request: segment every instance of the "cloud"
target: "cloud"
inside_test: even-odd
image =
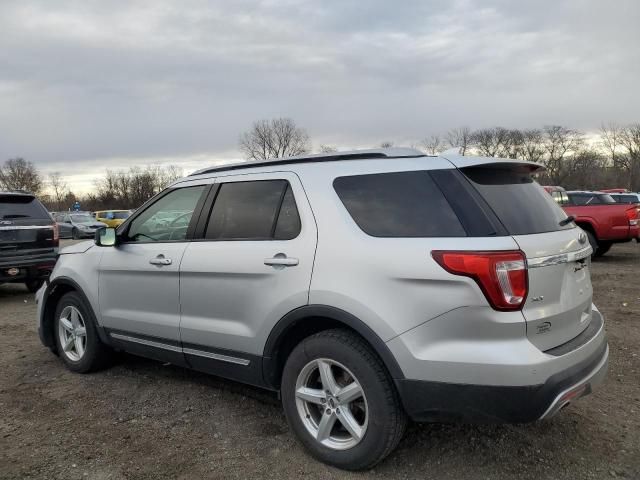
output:
[[[458,1],[262,1],[215,2],[203,1],[6,1],[0,5],[0,159],[21,155],[48,169],[63,164],[84,171],[97,171],[120,157],[138,164],[170,159],[189,164],[191,158],[226,158],[237,156],[237,137],[256,119],[287,115],[309,130],[314,142],[354,146],[375,145],[386,139],[404,143],[463,124],[474,126],[535,126],[558,122],[586,130],[596,128],[602,121],[639,122],[640,98],[635,85],[640,74],[640,32],[635,23],[640,13],[640,4],[633,0],[610,2],[570,0],[527,2],[497,0],[484,2]]]

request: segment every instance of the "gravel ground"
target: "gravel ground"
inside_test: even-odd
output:
[[[372,471],[360,473],[345,473],[314,461],[302,449],[288,429],[278,399],[270,393],[214,377],[126,355],[111,369],[91,375],[72,374],[39,342],[36,331],[34,298],[21,286],[0,285],[0,478],[131,479],[186,478],[352,478],[525,479],[640,478],[640,291],[638,277],[640,270],[640,244],[616,245],[609,254],[592,265],[596,302],[606,317],[611,353],[609,375],[605,385],[593,394],[571,405],[553,420],[527,425],[412,425],[396,452]]]

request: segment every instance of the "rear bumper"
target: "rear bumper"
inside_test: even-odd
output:
[[[48,278],[55,265],[57,258],[57,254],[42,256],[44,255],[17,257],[13,257],[4,259],[0,259],[0,282],[22,282],[27,280],[40,279],[44,279]],[[13,269],[18,269],[17,275],[11,275],[9,271]]]
[[[609,349],[606,341],[600,348],[584,361],[552,376],[543,385],[523,386],[495,386],[460,384],[403,379],[395,381],[406,412],[414,421],[441,421],[446,420],[501,423],[525,423],[551,417],[570,402],[590,393],[598,385],[603,382],[607,371]]]

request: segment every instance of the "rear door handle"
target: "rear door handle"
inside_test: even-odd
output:
[[[280,253],[271,258],[265,259],[264,262],[265,265],[277,267],[285,267],[296,266],[299,264],[299,260],[296,258],[292,258]]]
[[[163,266],[172,264],[172,260],[168,258],[165,258],[164,255],[160,254],[155,258],[150,259],[149,262],[150,264],[155,265]]]

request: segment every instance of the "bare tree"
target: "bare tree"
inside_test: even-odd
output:
[[[569,175],[568,163],[565,161],[568,156],[576,154],[584,145],[583,135],[579,132],[563,126],[553,125],[549,125],[542,128],[543,141],[542,145],[545,152],[543,163],[547,169],[545,173],[552,182],[556,185],[562,185]]]
[[[445,143],[439,135],[432,135],[420,141],[420,147],[429,155],[436,155],[444,150]]]
[[[459,150],[460,155],[465,155],[470,147],[472,142],[472,133],[469,127],[463,126],[464,127],[455,128],[448,131],[445,136],[446,141],[451,148],[460,147],[460,152]]]
[[[522,146],[520,152],[520,158],[527,161],[536,162],[542,162],[545,151],[543,145],[543,135],[541,129],[529,129],[522,131]]]
[[[319,153],[332,153],[337,152],[337,148],[331,145],[322,144],[319,148]]]
[[[14,158],[6,161],[0,168],[0,188],[11,190],[25,190],[35,194],[39,194],[42,188],[42,179],[34,164],[21,158]]]
[[[490,157],[505,157],[509,155],[509,150],[512,140],[511,131],[501,127],[494,127],[477,130],[472,135],[473,142],[480,155]]]
[[[68,189],[68,185],[59,172],[53,172],[49,174],[48,185],[52,195],[52,201],[57,211],[63,210],[63,203],[66,196],[69,192]]]
[[[247,159],[252,160],[262,160],[270,158],[284,158],[303,154],[308,152],[310,148],[310,141],[309,136],[305,130],[296,126],[294,120],[287,118],[278,118],[269,120],[261,120],[254,123],[251,129],[240,136],[239,147]]]
[[[640,123],[636,123],[623,128],[620,137],[620,142],[625,151],[624,159],[621,164],[628,176],[628,184],[630,189],[634,191],[640,190]]]

